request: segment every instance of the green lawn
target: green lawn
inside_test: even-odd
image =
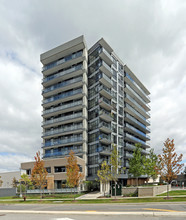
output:
[[[0,201],[0,203],[7,204],[45,204],[86,204],[111,203],[141,203],[160,202],[186,202],[186,197],[175,197],[168,200],[165,199],[161,197],[156,197],[154,198],[139,198],[121,199],[115,199],[117,200],[111,199],[106,199],[88,200],[75,200],[75,201],[71,199],[67,200],[55,201],[40,200],[36,201],[28,201],[28,200],[24,202],[22,198],[18,201]]]
[[[79,194],[50,194],[52,195],[47,194],[43,194],[43,198],[46,199],[73,199],[74,197],[76,198],[85,194],[83,193]],[[31,195],[27,194],[26,197],[28,199],[40,199],[40,194]],[[20,199],[20,197],[18,196],[14,196],[12,197],[0,197],[0,201],[2,199]]]
[[[173,196],[184,195],[182,196],[186,195],[186,190],[177,190],[173,191],[169,191],[169,196]],[[157,196],[166,196],[167,194],[168,193],[164,193],[159,195]]]

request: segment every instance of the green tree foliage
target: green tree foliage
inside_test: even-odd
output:
[[[114,145],[113,146],[112,152],[110,160],[111,164],[111,180],[114,181],[115,187],[115,199],[116,197],[116,184],[118,180],[118,176],[120,173],[118,168],[120,164],[119,165],[118,152],[117,147],[118,146]]]
[[[149,155],[145,156],[143,156],[143,162],[144,170],[144,174],[146,174],[149,176],[147,177],[152,177],[154,181],[157,178],[158,174],[158,156],[154,153],[154,149],[151,149],[149,153]]]
[[[133,175],[134,178],[136,178],[136,184],[138,187],[138,179],[141,175],[145,174],[144,173],[143,158],[141,154],[141,144],[137,143],[136,145],[135,143],[136,149],[134,150],[133,157],[134,158],[129,159],[129,173]]]
[[[15,177],[13,177],[12,182],[12,186],[13,188],[17,188],[19,182],[18,181]]]
[[[101,165],[100,171],[99,169],[97,172],[97,174],[99,178],[100,183],[104,184],[103,185],[104,197],[105,195],[106,184],[110,182],[111,178],[111,172],[110,167],[107,163],[106,161],[103,161]]]
[[[2,186],[3,182],[1,179],[1,175],[0,177],[0,188]]]

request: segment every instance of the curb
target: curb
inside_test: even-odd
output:
[[[0,210],[0,213],[4,213],[19,214],[59,214],[76,215],[114,215],[112,216],[121,215],[134,215],[151,216],[173,216],[186,217],[186,212],[108,212],[90,211],[47,211],[29,210]]]

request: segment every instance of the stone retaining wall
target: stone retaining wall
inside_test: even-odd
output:
[[[129,196],[131,194],[136,194],[134,193],[138,194],[138,197],[144,197],[155,196],[159,194],[163,193],[167,191],[167,185],[160,185],[158,186],[137,187],[123,187],[122,190],[122,195],[125,196]],[[171,189],[171,185],[168,186],[170,192]]]

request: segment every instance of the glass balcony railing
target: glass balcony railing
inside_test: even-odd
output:
[[[129,128],[139,134],[145,137],[146,138],[150,139],[150,137],[151,136],[147,135],[139,130],[132,126],[127,123],[126,122],[126,127]]]
[[[131,116],[127,113],[126,112],[125,117],[126,117],[133,121],[134,122],[142,127],[150,132],[150,129],[140,122],[133,117]]]
[[[142,103],[143,101],[144,106],[145,104],[150,110],[150,106],[137,94],[130,86],[126,84],[125,87],[129,89]]]
[[[136,147],[135,145],[128,144],[130,143],[125,143],[125,146],[128,150],[133,151],[137,148]],[[148,152],[146,150],[142,149],[141,148],[141,152],[144,154],[148,154]]]
[[[61,88],[65,86],[67,86],[74,83],[82,81],[83,77],[79,77],[65,81],[62,82],[58,84],[53,85],[43,90],[43,93],[46,93],[52,91],[56,89]]]
[[[82,93],[82,89],[81,88],[79,89],[73,90],[66,92],[62,93],[59,95],[53,96],[49,98],[43,100],[43,104],[49,103],[57,100],[65,98],[70,96],[75,95],[79,93]]]
[[[143,144],[144,145],[149,145],[145,143],[147,142],[141,140],[141,139],[135,137],[127,133],[126,132],[125,136],[133,140],[134,142]]]
[[[133,108],[128,104],[127,103],[124,105],[128,108],[142,119],[150,124],[150,121],[145,118],[144,116],[139,113]]]
[[[69,108],[80,105],[82,105],[83,102],[80,100],[81,101],[76,101],[71,103],[65,104],[64,105],[49,109],[43,111],[43,114],[53,113],[54,112]]]
[[[103,85],[101,86],[100,86],[99,90],[105,90],[110,96],[111,94],[111,90],[105,86]]]
[[[106,57],[109,57],[111,61],[112,59],[112,58],[110,54],[102,47],[103,48],[99,51],[104,53],[108,56]]]
[[[82,117],[82,112],[78,113],[77,113],[70,115],[64,116],[57,118],[49,120],[43,122],[43,125],[46,125],[54,123],[61,122],[67,120],[76,118],[81,117]]]
[[[106,103],[107,105],[111,105],[111,101],[107,99],[104,97],[103,97],[99,99],[99,103],[102,102]]]
[[[67,144],[73,142],[71,143],[76,142],[78,142],[83,140],[82,137],[75,137],[71,136],[73,137],[62,139],[58,139],[52,142],[48,141],[50,142],[45,142],[43,145],[43,147],[47,147],[52,146],[63,144]]]
[[[69,149],[71,150],[59,151],[50,153],[46,153],[44,154],[44,158],[51,157],[60,156],[69,155],[70,151],[72,150],[75,154],[82,153],[83,153],[83,149],[77,149],[79,150],[73,149]]]
[[[103,121],[100,123],[99,122],[99,127],[105,127],[109,129],[111,129],[111,124],[107,123]]]
[[[59,65],[64,63],[70,60],[75,59],[83,55],[83,51],[78,51],[80,52],[77,52],[73,54],[67,56],[57,61],[56,61],[44,66],[42,70],[43,71],[45,71]]]
[[[106,140],[111,141],[111,137],[108,135],[104,134],[100,134],[99,136],[99,140],[104,139],[108,139]]]
[[[133,103],[146,114],[150,116],[150,113],[148,112],[141,106],[132,98],[127,94],[124,96],[127,98]]]
[[[62,71],[55,74],[49,76],[43,79],[43,82],[47,82],[56,78],[58,78],[64,75],[68,74],[72,72],[77,71],[81,69],[82,69],[83,65],[82,64],[78,64],[80,65],[77,65]]]
[[[126,77],[129,79],[130,79],[131,82],[142,92],[144,96],[148,98],[150,101],[150,96],[147,95],[137,84],[128,73],[126,73]]]
[[[112,75],[112,69],[108,66],[110,65],[107,65],[102,59],[102,66],[104,66]]]
[[[49,131],[44,132],[43,135],[43,136],[47,136],[56,134],[66,132],[72,131],[80,129],[82,129],[82,124],[73,124],[75,125],[68,126],[64,126],[64,127],[60,129],[56,129]]]
[[[102,72],[101,73],[99,76],[99,78],[103,78],[104,79],[110,83],[112,86],[112,82],[110,78]]]

